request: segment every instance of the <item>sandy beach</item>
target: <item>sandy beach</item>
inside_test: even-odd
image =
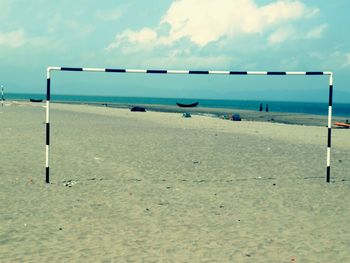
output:
[[[0,107],[0,189],[0,262],[220,262],[350,262],[350,129],[332,129],[331,183],[325,183],[327,128],[309,122],[311,118],[289,114],[279,115],[280,122],[297,122],[304,125],[294,125],[265,121],[252,121],[242,113],[243,121],[236,122],[200,115],[182,119],[182,113],[157,112],[149,111],[145,113],[131,112],[127,109],[86,105],[51,104],[51,147],[50,164],[52,184],[45,184],[45,110],[43,103],[11,102],[6,100],[6,107]]]

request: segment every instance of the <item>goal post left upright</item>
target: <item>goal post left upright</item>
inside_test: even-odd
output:
[[[50,136],[50,120],[49,116],[50,104],[51,90],[50,92],[51,86],[50,88],[51,84],[50,75],[51,67],[47,68],[47,86],[46,105],[46,120],[45,124],[46,128],[46,167],[45,165],[46,172],[45,170],[46,176],[46,180],[45,178],[46,183],[50,183],[50,177],[49,160],[49,156]]]

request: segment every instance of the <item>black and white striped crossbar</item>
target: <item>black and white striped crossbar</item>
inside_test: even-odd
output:
[[[226,75],[331,75],[333,72],[327,72],[315,71],[305,72],[297,71],[299,72],[287,71],[283,71],[285,72],[279,71],[229,71],[207,70],[174,70],[152,69],[123,69],[101,68],[87,68],[65,67],[49,67],[48,71],[56,70],[59,71],[77,71],[96,72],[100,72],[123,73],[137,73],[160,74],[197,74],[201,75],[205,74]]]
[[[332,112],[333,90],[333,72],[313,71],[305,71],[307,72],[299,71],[229,71],[207,70],[182,70],[146,69],[124,69],[102,68],[90,68],[68,67],[47,67],[47,89],[46,112],[46,183],[50,183],[49,158],[50,134],[50,126],[49,117],[51,86],[51,71],[67,71],[98,72],[121,73],[132,73],[155,74],[185,74],[208,75],[306,75],[310,76],[321,75],[329,75],[329,96],[328,119],[328,127],[327,150],[327,156],[326,181],[330,183],[330,161],[331,139],[331,128]]]

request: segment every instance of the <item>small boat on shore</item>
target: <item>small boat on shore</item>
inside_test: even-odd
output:
[[[41,102],[44,100],[40,99],[34,99],[30,98],[30,102]]]
[[[346,122],[335,122],[334,125],[338,127],[344,128],[348,128],[349,130],[350,126],[350,124],[347,120]]]
[[[146,109],[143,107],[137,106],[135,106],[131,108],[130,111],[133,112],[146,112]]]
[[[190,107],[194,107],[198,106],[199,102],[195,102],[195,103],[188,104],[176,103],[179,107],[186,107],[186,108]]]

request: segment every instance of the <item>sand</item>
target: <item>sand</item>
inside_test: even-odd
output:
[[[0,190],[0,262],[328,262],[350,262],[350,129],[333,129],[332,162],[332,183],[325,183],[327,128],[319,126],[307,126],[251,121],[234,122],[211,117],[194,115],[190,118],[182,118],[180,113],[149,112],[133,113],[125,109],[79,105],[51,104],[51,185],[44,184],[45,158],[45,110],[42,103],[6,103],[6,107],[0,108]]]

